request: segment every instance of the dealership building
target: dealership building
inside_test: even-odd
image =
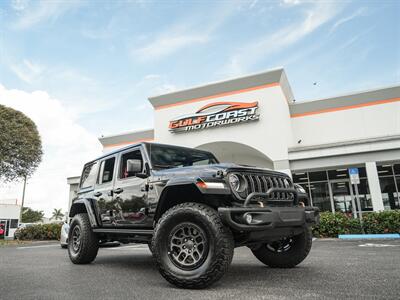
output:
[[[353,212],[360,209],[355,201],[355,195],[358,193],[362,211],[379,211],[400,208],[400,86],[395,86],[365,91],[310,101],[296,101],[284,71],[280,68],[257,74],[204,85],[153,97],[148,99],[154,108],[154,128],[145,130],[112,135],[99,138],[105,152],[143,141],[179,145],[211,151],[222,162],[231,162],[268,168],[290,174],[295,182],[303,186],[309,194],[311,203],[325,211]],[[358,173],[357,186],[350,184],[349,168]]]

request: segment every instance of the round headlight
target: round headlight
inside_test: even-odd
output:
[[[234,174],[230,174],[229,177],[229,183],[233,190],[240,193],[241,192],[243,192],[246,188],[246,183],[244,179],[239,175]]]
[[[295,186],[298,192],[302,193],[306,193],[306,190],[300,185],[299,184],[295,184]]]

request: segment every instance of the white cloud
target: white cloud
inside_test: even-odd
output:
[[[246,69],[252,66],[261,59],[265,59],[269,55],[282,50],[296,43],[307,36],[312,33],[320,27],[333,19],[341,9],[341,6],[333,2],[317,2],[307,9],[304,16],[300,22],[294,22],[287,26],[282,28],[276,32],[265,36],[252,42],[246,44],[246,46],[237,49],[236,53],[230,57],[229,61],[223,69],[224,75],[236,76],[246,72]]]
[[[84,162],[94,158],[101,153],[101,147],[96,137],[75,122],[76,116],[72,116],[59,100],[53,98],[43,91],[37,91],[30,93],[19,90],[9,90],[0,84],[0,103],[18,110],[22,112],[32,119],[36,124],[42,139],[44,153],[43,160],[37,171],[28,182],[25,201],[25,205],[37,209],[44,210],[48,216],[53,208],[58,208],[67,209],[68,199],[68,186],[65,178],[71,176],[80,175],[81,170]],[[0,199],[14,198],[21,199],[22,184],[10,184],[0,189]]]
[[[300,4],[306,2],[303,0],[282,0],[281,3],[283,5],[287,5],[291,6]]]
[[[351,14],[336,21],[332,27],[330,32],[332,33],[334,31],[340,26],[360,16],[365,16],[367,12],[367,8],[363,7],[356,10],[356,11]]]
[[[22,63],[20,64],[14,64],[10,65],[10,67],[11,71],[15,74],[22,80],[27,83],[31,84],[35,79],[41,75],[44,69],[42,66],[36,63],[29,61],[31,60],[24,59]]]
[[[258,0],[254,0],[250,3],[249,8],[250,9],[251,9],[255,7],[258,2]]]
[[[194,14],[174,24],[165,30],[158,34],[147,37],[151,41],[143,46],[135,47],[131,50],[131,56],[134,60],[146,62],[151,60],[155,60],[166,57],[179,51],[189,47],[193,47],[197,45],[207,43],[212,39],[213,35],[220,26],[225,23],[227,19],[235,13],[237,7],[231,3],[227,2],[216,8],[208,14]],[[142,45],[144,42],[141,38],[137,40],[138,44]]]
[[[27,8],[29,1],[30,0],[12,0],[11,2],[11,6],[14,10],[19,11],[21,11]]]
[[[147,80],[159,79],[161,76],[158,74],[149,74],[145,76],[144,79]]]
[[[136,49],[132,50],[132,57],[141,61],[147,61],[153,59],[158,59],[167,56],[184,48],[189,46],[193,46],[199,44],[205,43],[209,41],[209,36],[205,34],[197,34],[182,32],[167,32],[169,33],[164,33],[159,36],[153,41],[143,47]]]
[[[44,0],[40,1],[14,1],[12,6],[17,13],[19,17],[12,26],[16,29],[26,29],[42,22],[49,20],[54,20],[64,14],[68,11],[80,5],[81,1],[80,0],[58,1],[47,1]]]

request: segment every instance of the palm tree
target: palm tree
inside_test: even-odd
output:
[[[61,209],[54,209],[52,215],[51,219],[60,220],[64,217],[64,215],[61,211]]]

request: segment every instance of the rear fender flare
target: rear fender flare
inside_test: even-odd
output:
[[[95,200],[90,198],[86,198],[82,199],[79,199],[73,202],[73,203],[70,210],[69,215],[70,218],[74,217],[76,214],[81,213],[87,213],[90,222],[92,227],[98,227],[99,225],[98,221],[97,220],[95,210],[96,212],[95,207],[93,204]]]

